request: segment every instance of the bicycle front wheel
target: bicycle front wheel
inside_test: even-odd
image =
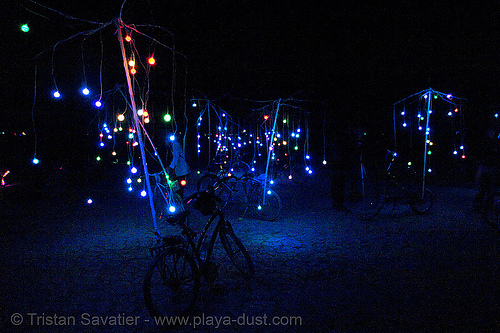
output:
[[[149,268],[143,282],[143,295],[146,306],[150,314],[154,317],[179,316],[186,315],[192,312],[199,293],[200,285],[200,275],[193,257],[180,248],[169,248],[156,256]]]
[[[426,188],[423,197],[420,195],[415,194],[410,203],[410,207],[414,213],[419,214],[424,214],[426,213],[432,208],[435,198],[432,192]]]
[[[244,278],[249,279],[254,276],[254,265],[252,260],[248,252],[242,243],[237,237],[234,232],[231,225],[226,222],[219,232],[219,237],[224,249],[228,255],[231,261],[238,270],[243,276]]]

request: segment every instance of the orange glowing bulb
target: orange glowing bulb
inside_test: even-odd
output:
[[[150,65],[154,65],[156,62],[155,58],[152,56],[149,58],[148,57],[148,62]]]
[[[125,38],[125,41],[130,42],[132,40],[131,36],[127,35]]]
[[[134,68],[133,67],[130,71],[131,74],[134,75],[137,73],[136,69]]]
[[[180,183],[181,186],[185,186],[187,183],[187,181],[185,180],[181,180]]]

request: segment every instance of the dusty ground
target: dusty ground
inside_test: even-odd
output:
[[[195,330],[191,324],[176,331],[226,332],[464,332],[500,330],[500,235],[471,212],[471,201],[475,192],[472,187],[434,187],[437,202],[430,215],[415,216],[406,208],[383,215],[372,221],[362,221],[354,214],[331,211],[326,180],[318,176],[306,185],[278,186],[277,191],[282,197],[284,209],[281,218],[274,222],[230,216],[236,231],[253,257],[256,267],[256,276],[249,284],[237,277],[221,256],[221,281],[226,287],[224,292],[215,295],[204,288],[198,304],[199,324]],[[142,299],[141,282],[150,259],[147,248],[155,243],[147,203],[120,191],[96,195],[93,205],[86,205],[81,197],[27,199],[20,196],[4,198],[0,239],[1,256],[0,313],[0,332],[157,332],[146,310]],[[259,325],[265,318],[268,323],[279,319],[283,325]],[[131,322],[113,323],[108,321],[126,317]],[[17,326],[11,324],[21,316],[24,322]]]

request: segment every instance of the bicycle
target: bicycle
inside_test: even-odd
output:
[[[254,176],[247,174],[239,178],[236,176],[231,175],[218,180],[213,185],[208,185],[210,190],[221,200],[221,207],[225,207],[232,202],[243,205],[245,208],[241,218],[249,211],[254,214],[259,218],[263,220],[272,221],[276,220],[280,215],[282,206],[280,197],[276,192],[269,187],[264,188],[264,180]]]
[[[178,214],[167,217],[169,224],[180,226],[182,230],[181,236],[164,237],[159,241],[159,245],[149,249],[153,258],[143,281],[143,294],[145,303],[149,312],[153,317],[186,315],[193,312],[200,290],[202,278],[212,286],[218,276],[218,267],[211,259],[215,244],[218,238],[233,265],[243,277],[248,280],[254,276],[254,264],[246,248],[235,234],[231,224],[225,217],[217,203],[218,199],[212,192],[200,192],[192,195],[185,200],[186,205],[190,204],[204,215],[210,217],[197,241],[195,231],[189,227],[187,218],[190,213],[187,209]],[[214,222],[213,234],[209,235],[209,230]],[[206,253],[203,246],[208,241]]]
[[[296,184],[304,184],[312,176],[309,172],[309,168],[305,166],[297,164],[292,163],[291,159],[289,159],[288,163],[283,163],[276,161],[270,164],[269,172],[269,176],[271,184],[275,183],[275,182],[280,180],[291,181]]]
[[[199,192],[208,190],[209,188],[219,180],[231,175],[233,175],[240,178],[245,175],[253,173],[252,169],[249,164],[245,162],[240,159],[240,155],[237,155],[235,161],[232,162],[228,168],[223,167],[226,165],[226,161],[222,161],[219,159],[215,159],[219,162],[214,163],[218,166],[218,170],[216,172],[208,171],[198,180],[197,185],[197,191]]]
[[[385,205],[392,205],[393,212],[398,204],[407,205],[416,214],[424,214],[431,210],[435,200],[435,197],[431,191],[422,185],[422,181],[415,170],[408,165],[404,166],[397,162],[397,153],[387,149],[388,153],[386,159],[391,161],[386,162],[387,167],[384,173],[384,178],[381,183],[371,182],[366,179],[366,171],[361,163],[361,170],[362,174],[361,181],[361,197],[356,201],[351,201],[349,204],[356,207],[355,210],[361,211],[361,216],[363,220],[370,220],[380,213],[382,209]]]

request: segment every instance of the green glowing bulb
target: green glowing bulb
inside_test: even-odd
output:
[[[427,153],[428,155],[432,155],[430,154],[433,152],[429,151]]]
[[[164,119],[165,122],[169,122],[171,121],[171,117],[170,114],[166,113],[168,114],[165,114]]]
[[[287,120],[285,119],[283,119],[283,124],[286,124],[287,122]]]
[[[30,29],[27,23],[22,25],[21,26],[21,31],[26,33],[29,32]]]
[[[97,161],[100,161],[101,159],[100,155],[99,157],[98,155],[96,158]]]
[[[131,161],[129,161],[131,160],[127,161],[127,165],[131,166],[129,165],[131,165]]]
[[[295,145],[294,150],[298,150],[299,148],[300,147],[296,146]]]

